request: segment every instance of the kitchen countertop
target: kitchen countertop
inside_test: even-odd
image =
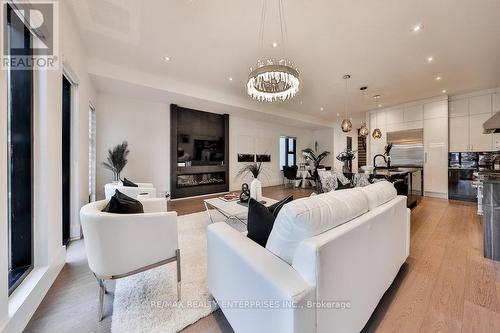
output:
[[[422,168],[414,167],[401,167],[387,168],[383,167],[381,168],[377,168],[368,174],[372,174],[375,176],[389,176],[400,175],[417,172],[422,170]],[[366,173],[363,171],[361,171],[357,173]]]

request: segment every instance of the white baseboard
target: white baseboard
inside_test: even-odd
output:
[[[427,192],[429,191],[425,192],[424,191],[424,196],[429,197],[439,198],[444,199],[448,199],[448,195],[447,193],[431,192]]]
[[[30,319],[33,315],[65,264],[65,259],[66,251],[65,247],[61,247],[59,252],[55,258],[49,266],[35,267],[9,298],[9,318],[5,326],[2,330],[3,333],[22,333]]]

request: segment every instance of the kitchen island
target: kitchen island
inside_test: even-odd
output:
[[[392,168],[378,167],[369,173],[364,173],[370,175],[370,179],[385,179],[393,183],[397,191],[398,195],[403,195],[407,196],[407,206],[410,208],[417,206],[420,201],[423,194],[423,169],[418,167],[396,167]]]
[[[487,258],[500,261],[500,170],[485,170],[479,172],[478,189],[478,214],[481,215],[481,221],[483,228],[483,237],[484,256]]]

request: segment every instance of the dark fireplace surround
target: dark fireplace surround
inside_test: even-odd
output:
[[[170,151],[171,177],[171,195],[173,199],[229,191],[229,114],[218,114],[181,107],[175,104],[170,104],[171,130],[171,147]]]

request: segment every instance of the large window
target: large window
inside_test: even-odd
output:
[[[283,166],[291,166],[296,165],[296,138],[284,136],[280,136],[280,169],[283,170]]]
[[[8,225],[9,239],[8,246],[9,256],[8,268],[9,295],[16,288],[33,268],[33,129],[33,70],[30,66],[22,68],[17,67],[8,71]],[[7,37],[11,57],[22,58],[32,57],[31,44],[31,34],[22,21],[9,6],[7,12]]]

